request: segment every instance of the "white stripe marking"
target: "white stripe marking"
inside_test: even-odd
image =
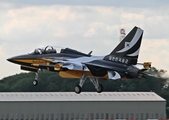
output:
[[[130,46],[126,46],[122,49],[116,52],[119,53],[125,52],[131,48],[136,44],[143,32],[144,31],[138,28],[135,35],[134,36],[130,43]]]
[[[131,54],[127,54],[127,56],[138,56],[140,48],[138,50]]]

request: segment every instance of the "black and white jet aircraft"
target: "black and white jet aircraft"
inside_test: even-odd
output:
[[[80,93],[83,85],[87,79],[88,77],[95,87],[97,92],[99,93],[103,91],[103,87],[102,85],[98,83],[98,79],[100,78],[116,80],[120,79],[129,78],[134,78],[141,77],[144,70],[150,68],[151,64],[150,62],[146,62],[142,64],[144,69],[140,69],[136,67],[139,54],[140,47],[142,39],[143,31],[143,30],[137,27],[134,27],[130,32],[117,46],[111,53],[105,56],[95,56],[91,55],[92,51],[87,54],[68,48],[60,48],[59,50],[53,46],[49,46],[42,48],[35,49],[34,52],[27,54],[21,55],[7,59],[8,61],[21,65],[21,69],[24,70],[36,72],[35,79],[33,82],[34,87],[38,84],[38,74],[39,70],[46,69],[46,70],[59,72],[59,75],[64,78],[80,78],[80,84],[76,85],[74,90],[76,93]]]

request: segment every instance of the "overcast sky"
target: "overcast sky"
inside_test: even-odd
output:
[[[94,55],[105,55],[110,53],[119,42],[120,33],[119,32],[120,28],[124,27],[127,33],[135,26],[137,26],[144,30],[143,40],[140,51],[139,62],[151,61],[153,66],[159,69],[169,70],[169,0],[146,0],[148,1],[132,0],[128,1],[124,0],[56,0],[0,0],[0,56],[1,60],[0,65],[0,79],[12,75],[22,72],[19,65],[13,64],[5,60],[10,57],[30,52],[39,47],[43,47],[49,45],[68,47],[87,53],[92,50]]]

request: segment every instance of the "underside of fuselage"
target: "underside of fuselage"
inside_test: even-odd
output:
[[[108,79],[108,75],[107,74],[103,76],[93,76],[91,72],[89,71],[84,71],[72,70],[68,70],[66,71],[61,71],[59,72],[59,76],[63,77],[64,78],[82,78],[83,74],[87,75],[85,76],[94,77]]]

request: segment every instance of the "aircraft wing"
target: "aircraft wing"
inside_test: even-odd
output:
[[[47,64],[32,64],[33,66],[43,68],[48,68],[46,67],[52,68],[57,71],[59,71],[63,69],[74,70],[80,70],[89,71],[87,67],[83,64],[77,60],[70,60],[72,59],[68,60],[64,59],[65,60],[61,59],[63,60],[59,59],[56,59],[44,58],[42,59],[45,60]]]
[[[87,57],[71,58],[51,58],[53,59],[46,58],[48,59],[44,58],[45,61],[53,64],[62,64],[62,68],[68,69],[71,70],[78,70],[89,71],[88,67],[86,65],[90,63],[89,61],[95,61],[97,59],[101,60],[102,58],[103,60],[103,56],[95,57],[97,56],[93,56],[91,57]],[[100,67],[104,67],[106,66],[102,66]],[[93,63],[92,65],[94,65]]]
[[[92,67],[96,67],[103,68],[108,70],[117,71],[124,72],[125,71],[127,66],[123,64],[118,64],[114,62],[111,62],[103,60],[96,60],[94,61],[89,62],[85,63],[82,64],[85,64],[88,68]]]

